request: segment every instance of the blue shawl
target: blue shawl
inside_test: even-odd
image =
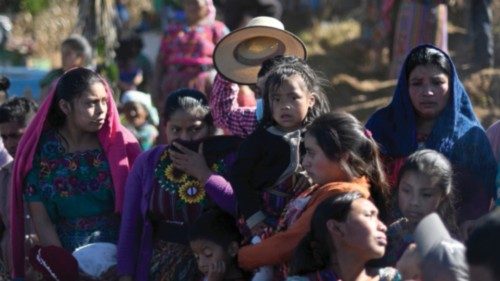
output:
[[[453,63],[448,55],[441,50],[431,45],[422,45],[413,49],[428,47],[433,48],[445,55],[451,67],[450,80],[450,98],[447,105],[436,121],[432,130],[425,143],[425,147],[439,151],[447,157],[453,165],[455,173],[461,173],[455,184],[463,201],[472,200],[474,204],[482,204],[473,212],[477,214],[479,210],[486,211],[488,202],[482,202],[494,196],[494,187],[496,168],[496,164],[490,144],[482,127],[475,115],[468,94],[459,79]],[[417,150],[416,125],[415,112],[409,96],[408,83],[404,70],[408,61],[408,56],[403,65],[392,101],[388,106],[377,111],[369,119],[366,126],[372,133],[374,138],[379,144],[383,155],[396,158],[408,156]],[[465,183],[475,185],[475,191],[471,192],[470,187],[464,187]],[[479,196],[482,200],[476,200]],[[475,199],[467,197],[476,197]]]

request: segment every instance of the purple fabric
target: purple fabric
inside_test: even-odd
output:
[[[236,216],[236,201],[232,186],[223,176],[214,174],[209,177],[205,183],[205,189],[210,198],[221,208],[229,213],[234,216]]]
[[[153,148],[143,153],[137,158],[127,179],[125,187],[125,194],[117,255],[119,276],[130,275],[137,281],[147,280],[148,278],[151,258],[153,249],[153,231],[151,223],[147,217],[154,178],[154,170],[161,154],[168,146],[162,145]],[[222,176],[216,175],[211,175],[205,184],[205,188],[207,193],[214,202],[224,210],[232,214],[236,214],[236,201],[231,186]]]

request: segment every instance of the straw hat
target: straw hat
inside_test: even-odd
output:
[[[245,27],[235,30],[220,40],[214,51],[214,64],[219,73],[227,79],[240,84],[254,84],[257,80],[257,74],[261,67],[261,63],[267,59],[280,55],[288,55],[306,59],[306,49],[304,44],[298,37],[284,29],[284,25],[278,20],[271,17],[261,16],[251,19]]]

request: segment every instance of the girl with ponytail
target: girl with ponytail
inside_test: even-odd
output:
[[[278,233],[256,245],[246,246],[240,249],[238,256],[239,266],[244,269],[250,270],[265,265],[281,265],[290,261],[295,248],[303,237],[307,234],[314,212],[319,204],[328,198],[342,193],[356,191],[364,198],[372,198],[375,204],[380,211],[382,219],[387,215],[387,185],[381,167],[377,145],[358,120],[348,113],[332,112],[317,117],[307,128],[304,141],[306,153],[302,163],[308,175],[315,184],[290,202],[283,213],[278,228]],[[313,261],[321,260],[325,253],[318,252]],[[317,243],[317,249],[325,248],[323,244]]]

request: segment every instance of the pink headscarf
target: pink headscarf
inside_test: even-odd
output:
[[[24,276],[24,227],[23,194],[23,180],[32,167],[34,157],[42,131],[47,125],[46,120],[54,98],[57,82],[52,84],[49,94],[44,101],[19,143],[14,163],[12,183],[11,208],[10,212],[11,220],[11,234],[13,270],[12,275],[15,278]],[[108,98],[107,102],[108,110],[104,125],[98,133],[98,138],[109,163],[115,195],[115,212],[121,212],[124,195],[124,187],[127,176],[133,162],[140,152],[140,147],[135,137],[126,129],[121,125],[117,108],[112,95],[112,91],[104,79],[101,79],[105,87]]]

